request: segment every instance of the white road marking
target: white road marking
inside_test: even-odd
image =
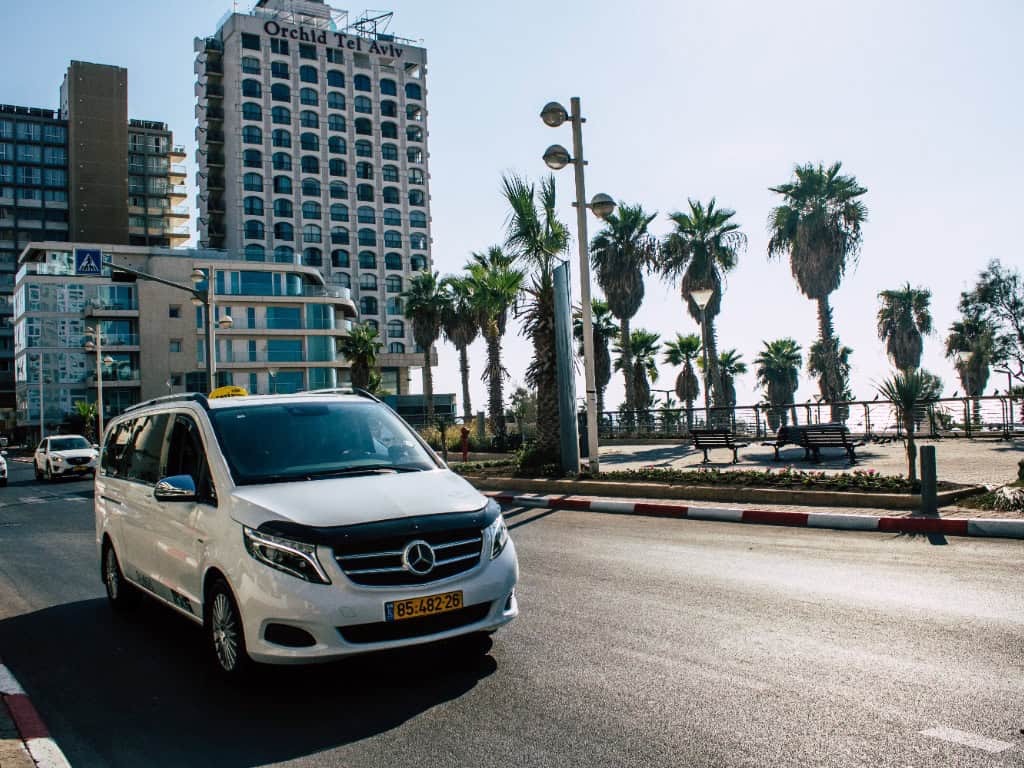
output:
[[[48,502],[48,499],[34,496],[28,497],[20,497],[17,501],[21,504],[44,504]]]
[[[24,694],[24,691],[6,666],[0,664],[0,694],[7,695],[17,695]]]
[[[921,735],[937,738],[993,753],[999,753],[1012,748],[1013,744],[989,738],[976,734],[947,727],[939,727],[921,731]]]
[[[61,750],[50,737],[30,739],[26,744],[29,752],[39,768],[71,768],[70,764]]]

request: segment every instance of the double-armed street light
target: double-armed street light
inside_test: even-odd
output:
[[[571,155],[565,147],[557,144],[548,147],[543,156],[545,164],[553,170],[561,170],[571,163],[574,167],[575,177],[576,200],[573,205],[577,210],[577,236],[579,253],[586,395],[588,459],[591,474],[599,472],[597,394],[594,362],[595,358],[593,334],[586,208],[590,209],[599,219],[605,219],[614,211],[615,201],[608,195],[601,193],[595,195],[588,205],[586,200],[582,138],[582,123],[586,120],[581,116],[580,99],[574,96],[571,100],[571,114],[559,102],[549,102],[542,110],[540,116],[545,125],[557,128],[567,121],[571,122],[573,143],[573,151]]]
[[[114,359],[108,355],[104,357],[102,353],[102,331],[98,321],[96,326],[85,331],[86,340],[84,344],[85,351],[95,352],[96,360],[97,405],[98,425],[98,439],[102,442],[104,431],[103,371],[105,365],[113,365]]]

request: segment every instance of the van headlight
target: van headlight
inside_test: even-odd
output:
[[[266,534],[243,526],[244,543],[248,553],[255,559],[271,567],[312,583],[329,584],[330,580],[317,558],[315,545]]]
[[[499,513],[495,521],[487,528],[491,543],[491,559],[497,558],[501,553],[509,540],[508,529],[503,516]]]

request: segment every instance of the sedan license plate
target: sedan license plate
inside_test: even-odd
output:
[[[87,472],[89,468],[86,464],[82,466],[77,466],[73,467],[73,471],[76,472],[82,473]]]
[[[463,594],[461,590],[434,595],[389,602],[385,603],[385,617],[388,622],[416,618],[457,610],[463,608]]]

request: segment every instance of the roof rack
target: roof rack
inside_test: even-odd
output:
[[[329,388],[306,391],[294,393],[297,395],[322,394],[352,394],[367,398],[379,403],[383,402],[376,396],[364,389],[352,387],[337,387],[335,388]]]
[[[198,402],[205,410],[209,410],[208,400],[206,396],[200,393],[184,393],[158,397],[136,404],[130,406],[121,412],[124,413],[163,403],[189,401],[194,402]]]

